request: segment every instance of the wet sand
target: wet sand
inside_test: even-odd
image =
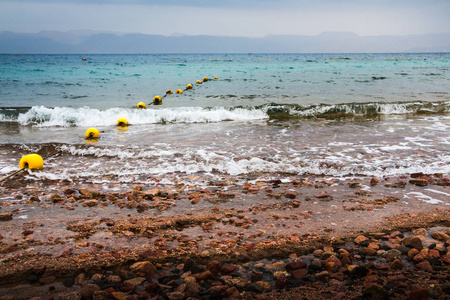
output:
[[[23,173],[0,183],[0,299],[27,299],[35,295],[41,299],[128,299],[270,299],[329,298],[351,299],[361,297],[377,299],[421,297],[425,295],[439,299],[450,298],[449,275],[450,182],[448,174],[414,174],[394,177],[337,179],[330,177],[305,176],[301,177],[284,174],[254,174],[238,176],[221,176],[221,180],[211,181],[204,185],[164,184],[139,185],[118,183],[111,177],[107,183],[97,184],[86,182],[36,181]],[[409,245],[407,238],[418,238],[422,245]],[[426,258],[415,261],[417,254]],[[388,276],[400,276],[394,281]],[[185,177],[203,177],[199,174]]]

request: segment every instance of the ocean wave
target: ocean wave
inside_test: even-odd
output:
[[[450,101],[436,101],[432,102],[424,101],[413,101],[409,102],[379,102],[357,103],[325,104],[312,105],[306,107],[298,105],[286,104],[287,105],[272,104],[266,105],[266,111],[270,117],[275,119],[292,118],[317,118],[334,119],[354,117],[364,117],[369,118],[378,116],[395,115],[417,115],[440,114],[446,114],[450,112]]]
[[[185,107],[141,110],[125,108],[113,108],[105,110],[92,109],[87,107],[79,108],[74,108],[60,107],[50,108],[42,106],[35,106],[25,113],[19,114],[17,118],[17,122],[22,125],[32,125],[38,127],[64,127],[75,126],[79,127],[84,126],[109,126],[116,125],[119,118],[127,118],[129,125],[150,124],[181,123],[203,123],[227,121],[243,121],[264,119],[269,117],[262,110],[238,108],[234,109],[218,108]]]
[[[371,158],[363,157],[350,157],[342,156],[338,153],[328,152],[319,157],[311,153],[293,157],[283,156],[276,158],[256,154],[249,151],[244,157],[240,153],[226,152],[201,148],[178,148],[168,149],[163,146],[154,146],[142,150],[118,147],[110,148],[102,148],[85,146],[61,145],[57,147],[64,156],[64,160],[57,159],[47,160],[45,170],[34,176],[56,179],[104,178],[111,175],[120,177],[120,180],[133,180],[134,176],[157,176],[164,177],[168,175],[177,177],[186,174],[219,174],[235,176],[254,173],[278,173],[304,176],[308,175],[341,177],[356,176],[392,176],[422,172],[431,174],[436,173],[450,174],[450,155],[438,155],[434,158],[422,158],[415,156],[390,158],[397,150],[393,148],[379,147],[380,151],[388,151],[387,156],[380,152]],[[4,166],[0,166],[0,173],[10,171]]]
[[[182,107],[139,110],[130,108],[112,108],[105,110],[94,109],[87,107],[80,108],[58,107],[52,108],[41,106],[36,106],[29,108],[0,108],[0,122],[17,122],[21,125],[31,125],[37,127],[66,127],[75,126],[79,127],[94,126],[109,126],[116,125],[117,120],[122,117],[126,118],[131,125],[146,124],[189,123],[204,123],[230,121],[245,121],[271,119],[311,119],[315,118],[334,119],[351,118],[356,117],[369,118],[392,115],[419,115],[446,114],[450,113],[450,101],[413,101],[409,102],[380,102],[358,103],[324,104],[305,106],[294,104],[279,104],[273,103],[256,106],[222,107]]]

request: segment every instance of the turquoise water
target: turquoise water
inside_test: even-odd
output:
[[[44,171],[29,175],[33,178],[103,181],[107,176],[117,176],[119,181],[146,181],[161,177],[171,181],[188,180],[190,174],[201,174],[203,179],[224,176],[238,176],[251,173],[273,174],[278,173],[341,176],[367,176],[418,172],[449,173],[450,117],[450,53],[414,54],[268,54],[88,55],[84,61],[82,55],[0,55],[0,176],[15,170],[21,156],[30,152],[44,152],[50,149],[62,151],[63,160],[49,160]],[[83,134],[90,126],[101,130],[101,138],[95,143],[87,144]],[[152,98],[157,95],[164,96],[168,90],[184,89],[184,93],[164,97],[161,105],[152,105]],[[117,119],[124,116],[130,124],[127,129],[116,128]],[[136,110],[139,101],[149,104],[146,110]],[[195,83],[205,77],[210,79],[202,84]],[[185,90],[188,83],[193,84],[193,89]]]
[[[84,107],[106,109],[114,107],[133,107],[140,101],[150,103],[155,95],[163,95],[167,89],[176,90],[205,77],[217,76],[221,79],[198,87],[187,94],[169,98],[164,103],[164,107],[259,105],[272,102],[305,105],[324,103],[333,103],[424,100],[429,101],[448,99],[448,89],[450,77],[450,54],[359,54],[338,55],[334,54],[300,55],[278,54],[254,55],[250,54],[228,55],[90,55],[85,62],[80,55],[26,55],[20,56],[0,55],[0,107],[29,107],[33,106],[60,107]]]

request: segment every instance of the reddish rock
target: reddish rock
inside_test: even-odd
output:
[[[196,280],[200,281],[204,280],[203,281],[214,279],[215,277],[211,271],[208,270],[201,273],[195,274],[194,277]]]
[[[423,245],[422,242],[419,237],[413,236],[412,237],[408,237],[403,239],[402,241],[403,245],[411,248],[415,248],[415,249],[419,250],[423,249]]]
[[[288,282],[288,280],[286,276],[283,275],[279,277],[276,280],[275,285],[278,290],[283,289],[287,286]]]
[[[93,293],[92,298],[94,300],[110,300],[111,298],[111,294],[103,290],[98,290]],[[81,297],[81,295],[79,299],[83,299]],[[60,299],[58,296],[58,300]]]
[[[152,257],[156,255],[156,252],[151,250],[144,250],[146,251],[139,252],[139,256],[143,259],[150,257]]]
[[[429,254],[427,253],[420,253],[415,256],[414,255],[413,261],[417,264],[421,262],[425,261],[429,259]]]
[[[82,188],[78,190],[80,191],[79,192],[81,196],[85,199],[89,199],[93,198],[93,193],[92,191],[87,189]]]
[[[425,271],[432,272],[433,272],[433,269],[431,265],[428,261],[423,261],[421,262],[417,264],[416,263],[416,267]]]
[[[425,179],[419,178],[415,178],[417,179],[412,179],[408,182],[411,184],[418,186],[426,186],[428,185],[428,181]]]
[[[248,251],[249,251],[256,247],[255,243],[251,242],[247,242],[244,247],[245,250]]]
[[[308,273],[309,272],[305,269],[296,269],[291,272],[292,278],[297,279],[301,279],[307,275]]]
[[[343,265],[348,265],[352,264],[352,259],[350,254],[346,254],[348,255],[342,255],[341,254],[340,259]]]
[[[313,253],[313,254],[315,257],[320,258],[324,252],[322,249],[316,249]]]
[[[62,192],[66,195],[72,195],[76,193],[76,191],[70,188],[68,188]]]
[[[435,249],[430,249],[429,252],[430,257],[440,258],[440,256],[441,256],[439,251]]]
[[[27,236],[33,234],[34,231],[30,230],[24,230],[22,233],[22,235]]]
[[[358,182],[349,182],[348,184],[350,188],[354,188],[352,189],[360,187],[360,183]]]
[[[228,286],[226,285],[215,285],[217,286],[212,286],[211,289],[211,293],[215,293],[222,294],[228,289]]]
[[[404,265],[403,264],[399,259],[394,259],[396,260],[392,261],[390,265],[392,269],[403,269]]]
[[[194,198],[191,200],[191,204],[197,204],[200,200],[200,198]]]
[[[252,187],[248,188],[248,191],[252,193],[258,193],[259,192],[259,188],[255,187]]]
[[[151,273],[156,271],[156,267],[150,262],[146,261],[142,262],[138,262],[134,264],[130,267],[131,272],[136,273],[147,273],[145,274]]]
[[[8,212],[9,213],[1,213],[0,216],[0,221],[9,221],[13,219],[13,217],[12,213]]]
[[[127,285],[134,286],[138,286],[142,284],[145,280],[146,279],[141,277],[137,277],[135,278],[129,279],[124,281],[124,284]]]
[[[325,269],[330,273],[334,273],[338,271],[339,269],[338,265],[334,262],[330,261],[325,264]]]
[[[99,281],[103,279],[103,275],[101,274],[94,274],[91,278],[91,280],[95,282],[95,281]]]
[[[54,203],[57,203],[63,201],[63,200],[59,194],[53,194],[50,196],[50,200]]]
[[[330,256],[325,262],[327,263],[330,262],[334,262],[336,264],[337,268],[341,268],[342,266],[342,262],[335,256],[334,255]]]
[[[93,295],[94,292],[100,290],[100,288],[98,285],[94,284],[86,284],[81,287],[81,292],[82,298],[91,299]]]
[[[380,183],[380,180],[378,178],[374,177],[372,177],[372,179],[370,181],[370,185],[373,186],[374,186]]]
[[[207,267],[207,269],[211,271],[212,273],[217,275],[222,266],[222,263],[218,261],[215,260],[213,261],[208,262]]]
[[[314,197],[321,199],[321,198],[325,198],[332,197],[326,193],[328,192],[323,191],[325,192],[322,192],[318,194],[314,195]]]
[[[286,198],[295,199],[298,194],[297,192],[293,191],[287,191],[286,193],[285,191],[285,196]]]
[[[229,266],[225,266],[221,268],[220,272],[225,275],[229,274],[235,271],[236,270],[236,266],[232,265],[227,265]]]
[[[446,242],[450,237],[446,234],[444,232],[436,231],[437,232],[433,232],[431,235],[433,239],[443,242]]]
[[[367,256],[373,256],[377,254],[377,250],[369,248],[364,248],[364,251]]]
[[[291,271],[304,268],[306,267],[306,263],[301,260],[297,260],[299,261],[294,261],[287,264],[286,264],[285,268],[287,271]]]
[[[370,240],[366,237],[361,235],[357,237],[354,240],[355,243],[357,244],[361,244],[361,243],[369,241]]]
[[[410,250],[407,255],[408,255],[409,258],[412,259],[418,254],[420,253],[420,251],[414,248]]]
[[[448,255],[442,256],[442,260],[445,264],[450,265],[450,254],[446,254]]]

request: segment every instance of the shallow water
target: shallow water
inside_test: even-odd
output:
[[[18,162],[23,155],[39,151],[47,155],[60,150],[59,156],[46,159],[44,171],[29,174],[31,178],[82,180],[101,182],[114,178],[121,182],[146,182],[163,179],[168,182],[191,181],[189,174],[198,174],[205,180],[222,176],[255,173],[286,173],[291,175],[366,176],[398,175],[418,172],[450,174],[449,132],[450,124],[450,102],[448,87],[450,83],[450,54],[307,54],[182,55],[90,55],[85,62],[80,55],[54,55],[0,56],[0,175],[6,175],[18,168]],[[167,89],[184,89],[187,83],[194,84],[194,89],[164,97],[161,105],[151,105],[153,95],[164,95]],[[89,127],[95,127],[101,131],[100,140],[87,143],[83,134]],[[131,125],[125,128],[115,126],[119,117],[125,117]],[[135,105],[142,101],[150,104],[146,110],[136,110]],[[205,76],[211,78],[206,82],[195,84]]]

